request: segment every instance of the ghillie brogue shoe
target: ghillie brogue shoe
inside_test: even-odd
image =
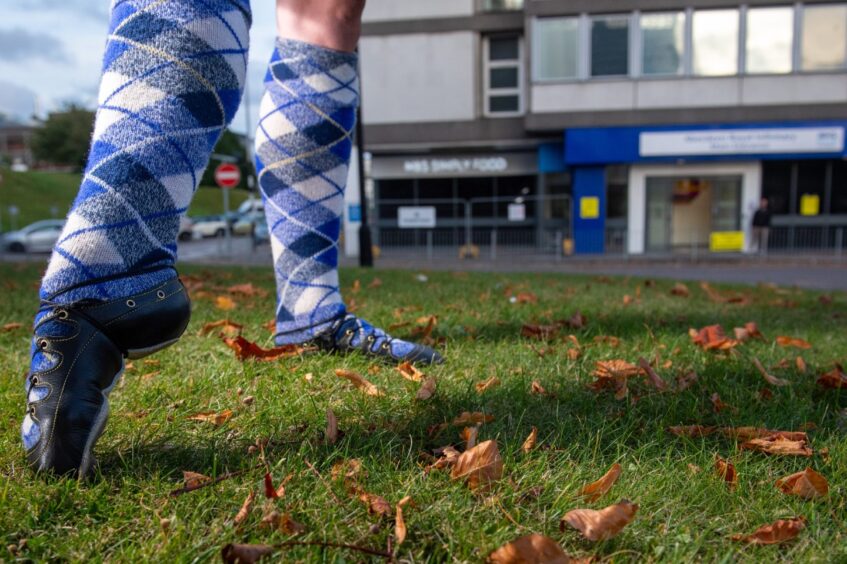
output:
[[[325,351],[342,352],[358,351],[368,356],[377,357],[383,360],[424,364],[440,364],[444,362],[443,357],[436,351],[428,346],[412,343],[391,337],[383,330],[373,326],[355,315],[348,314],[336,322],[327,332],[315,338],[313,342],[317,347]]]
[[[184,287],[177,277],[163,284],[130,297],[106,301],[86,300],[66,305],[43,300],[35,322],[32,350],[32,368],[26,379],[27,411],[20,431],[29,464],[35,471],[83,477],[91,470],[94,460],[92,451],[105,426],[109,412],[108,395],[123,373],[125,358],[135,359],[149,355],[176,342],[187,327],[190,316],[190,301]]]

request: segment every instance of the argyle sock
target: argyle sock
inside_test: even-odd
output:
[[[92,143],[84,178],[42,282],[41,298],[65,303],[87,298],[98,299],[120,298],[139,293],[173,276],[179,223],[205,170],[213,147],[240,105],[246,66],[250,19],[249,0],[114,0]]]
[[[338,241],[358,95],[357,55],[288,39],[278,39],[265,80],[266,90],[260,109],[260,118],[256,135],[256,166],[268,223],[278,291],[277,315],[277,344],[304,342],[330,329],[346,312],[339,291],[337,266],[338,258]]]

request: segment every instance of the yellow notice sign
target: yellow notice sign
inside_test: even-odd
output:
[[[801,196],[800,209],[801,215],[806,216],[816,216],[820,214],[820,197],[815,194],[804,194]]]
[[[710,251],[715,252],[738,252],[743,251],[744,245],[744,235],[743,231],[728,231],[724,232],[712,232],[710,236]]]
[[[598,197],[580,197],[580,219],[595,219],[599,218],[600,208],[600,202]]]

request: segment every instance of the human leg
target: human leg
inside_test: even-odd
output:
[[[27,381],[28,411],[22,426],[22,438],[31,465],[38,469],[85,474],[92,464],[91,450],[109,414],[106,395],[118,377],[125,357],[146,355],[176,341],[186,326],[190,310],[186,295],[174,272],[179,217],[185,212],[215,144],[239,105],[246,67],[249,20],[248,0],[122,0],[113,3],[92,146],[82,184],[41,285],[42,306],[35,321],[31,368]]]
[[[397,360],[440,361],[440,356],[429,348],[393,339],[382,331],[347,313],[339,289],[337,268],[339,235],[358,99],[357,56],[351,51],[358,39],[359,20],[364,2],[339,0],[278,0],[279,38],[269,66],[256,137],[256,166],[268,221],[278,289],[277,320],[277,340],[279,344],[301,343],[314,340],[324,348],[345,350],[352,349]]]

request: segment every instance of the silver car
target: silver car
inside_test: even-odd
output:
[[[10,252],[23,253],[50,252],[59,238],[65,223],[65,220],[42,220],[31,224],[17,231],[9,232],[2,237],[2,249]]]

